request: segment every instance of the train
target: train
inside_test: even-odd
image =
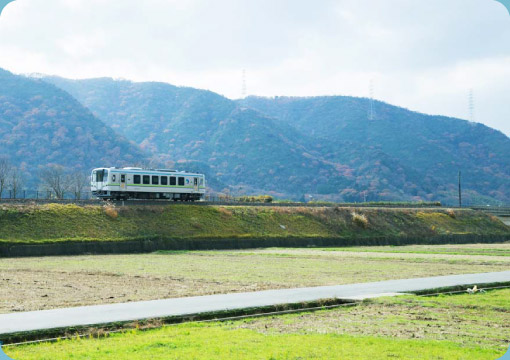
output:
[[[109,168],[97,168],[92,170],[91,177],[91,191],[94,196],[104,200],[121,200],[138,199],[161,200],[186,201],[199,201],[204,200],[206,187],[205,175],[175,170],[163,169],[146,169],[134,167],[125,167],[123,168],[111,167]]]

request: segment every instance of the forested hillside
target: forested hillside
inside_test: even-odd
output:
[[[420,182],[429,189],[444,197],[448,197],[448,193],[455,192],[458,171],[462,171],[464,187],[480,194],[506,200],[510,199],[510,189],[508,185],[510,178],[510,139],[502,133],[481,124],[440,116],[432,116],[418,113],[379,102],[375,102],[375,115],[373,121],[367,116],[368,100],[349,97],[292,98],[280,97],[274,99],[250,97],[240,102],[271,116],[286,124],[291,124],[302,133],[312,134],[324,144],[324,156],[329,160],[356,166],[352,161],[356,155],[346,151],[345,143],[360,144],[366,145],[364,151],[377,152],[382,166],[373,166],[372,171],[386,167],[383,160],[393,161],[398,171],[394,173],[395,177],[414,174],[414,182]],[[403,190],[413,195],[424,196],[411,183],[403,183]],[[373,190],[379,186],[374,184]]]
[[[283,196],[301,196],[306,193],[314,193],[318,184],[327,182],[329,178],[342,178],[334,166],[323,161],[315,150],[314,142],[291,127],[277,122],[254,110],[240,107],[234,102],[212,92],[188,88],[181,88],[161,83],[137,83],[107,79],[72,81],[59,78],[46,79],[68,91],[78,99],[115,130],[138,143],[143,149],[156,155],[168,167],[189,167],[188,161],[206,163],[211,169],[208,177],[241,188],[234,191],[249,192],[269,192]]]
[[[456,202],[457,174],[462,170],[466,202],[481,203],[510,200],[510,165],[505,159],[510,153],[510,138],[495,130],[462,120],[421,114],[380,102],[375,103],[375,119],[368,120],[368,100],[350,97],[270,98],[251,97],[238,101],[232,101],[212,92],[157,83],[136,83],[105,78],[79,81],[50,77],[44,79],[69,92],[114,130],[132,140],[163,163],[178,166],[189,161],[209,166],[209,176],[232,187],[235,192],[267,192],[286,197],[314,199],[326,199],[347,201],[382,200],[441,200],[448,203]]]
[[[22,170],[27,176],[27,181],[32,187],[37,185],[36,179],[41,166],[52,164],[58,164],[70,169],[88,171],[93,167],[109,164],[117,165],[130,164],[141,160],[145,157],[142,151],[135,145],[116,133],[97,118],[92,113],[66,92],[44,81],[15,75],[0,69],[0,155]]]

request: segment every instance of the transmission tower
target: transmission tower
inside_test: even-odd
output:
[[[245,98],[247,95],[247,86],[246,75],[246,71],[247,70],[243,69],[242,74],[242,98]]]
[[[370,81],[370,87],[369,92],[370,90],[369,101],[368,120],[375,120],[374,100],[374,83],[373,79],[371,80]]]
[[[468,97],[469,116],[469,120],[472,122],[475,122],[475,101],[474,90],[472,89],[470,89]]]

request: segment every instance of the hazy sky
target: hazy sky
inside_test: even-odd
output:
[[[16,73],[42,73],[74,78],[106,76],[140,81],[155,80],[212,90],[231,98],[240,98],[242,86],[242,70],[246,69],[248,94],[265,96],[284,95],[296,96],[341,95],[368,96],[370,79],[374,80],[375,98],[422,112],[469,118],[468,93],[473,87],[475,96],[475,119],[510,135],[510,16],[504,6],[492,0],[178,0],[18,0],[6,7],[0,18],[0,66]]]

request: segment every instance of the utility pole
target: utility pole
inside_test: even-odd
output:
[[[461,178],[461,171],[459,171],[458,178],[458,188],[459,208],[462,208],[462,195]]]

